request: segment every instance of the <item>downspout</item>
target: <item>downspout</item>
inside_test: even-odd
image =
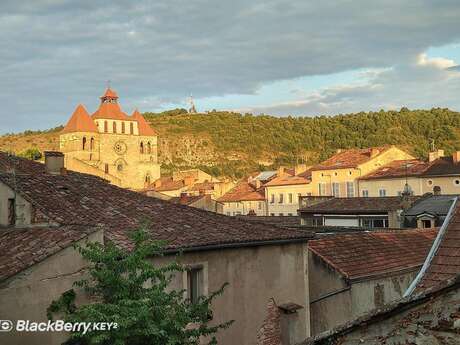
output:
[[[412,294],[416,287],[423,277],[431,263],[435,255],[444,236],[448,226],[456,208],[457,200],[458,202],[458,197],[455,197],[452,204],[449,209],[449,211],[439,231],[437,236],[423,265],[420,271],[409,287],[404,293],[403,297],[406,297]]]

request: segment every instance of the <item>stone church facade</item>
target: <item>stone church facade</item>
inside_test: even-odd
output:
[[[104,95],[100,97],[101,101],[99,108],[90,116],[82,104],[78,105],[68,122],[60,134],[60,150],[65,156],[65,167],[70,170],[91,174],[101,177],[120,187],[138,190],[142,189],[160,177],[160,166],[158,162],[158,153],[157,134],[137,110],[130,116],[123,112],[118,102],[118,94],[108,87]]]

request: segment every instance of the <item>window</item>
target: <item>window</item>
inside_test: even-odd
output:
[[[106,121],[104,121],[104,132],[107,133],[108,131],[108,122]]]
[[[340,187],[339,183],[335,182],[333,183],[332,184],[332,192],[334,197],[339,197],[340,195]]]
[[[382,188],[383,189],[379,189],[379,196],[381,197],[385,197],[386,195],[386,190]]]
[[[145,183],[149,185],[151,182],[151,177],[149,173],[147,173],[145,177]]]
[[[275,213],[270,213],[270,216],[275,216]]]
[[[144,145],[142,141],[140,144],[140,153],[143,154],[144,152]]]
[[[105,167],[105,172],[106,174],[109,173],[109,166],[106,162]]]
[[[132,122],[130,124],[130,134],[134,134],[134,126]]]
[[[369,195],[369,191],[367,190],[362,190],[362,196],[364,197],[368,197]]]
[[[113,133],[116,133],[117,131],[117,129],[116,122],[113,122]]]
[[[422,222],[422,228],[429,228],[433,227],[431,225],[431,220],[429,219],[423,219]]]
[[[120,163],[117,165],[117,169],[119,172],[123,171],[123,167],[122,163]]]
[[[284,216],[284,214],[283,213],[279,213],[279,216]]]
[[[284,201],[284,194],[280,193],[279,196],[279,202],[281,205]]]
[[[346,181],[347,197],[354,197],[354,183],[351,181],[347,182]]]
[[[388,228],[388,219],[386,218],[368,218],[366,219],[361,219],[361,226],[365,228]]]
[[[325,196],[326,194],[326,184],[324,183],[319,183],[318,185],[319,191],[318,189],[319,195],[320,196]]]
[[[261,210],[263,206],[263,202],[258,202],[258,209]]]
[[[121,130],[124,135],[125,133],[125,124],[126,123],[122,122],[122,126]]]
[[[432,180],[427,180],[427,185],[430,186],[434,183],[433,182]]]
[[[150,154],[151,154],[151,144],[149,141],[147,144],[147,153]]]
[[[227,212],[227,214],[226,212],[227,216],[231,216],[231,212]]]
[[[288,200],[289,204],[292,204],[293,202],[293,195],[294,194],[290,193],[288,195]]]
[[[288,216],[293,216],[293,214],[292,213],[288,213]]]
[[[272,205],[275,201],[275,196],[276,195],[272,194],[270,196],[270,202]]]
[[[87,141],[86,137],[83,137],[82,142],[82,149],[85,150],[86,148],[86,141]]]
[[[15,225],[16,221],[16,216],[15,203],[15,199],[13,198],[9,199],[8,200],[8,225]]]
[[[187,296],[191,303],[193,304],[197,303],[199,297],[203,295],[203,269],[200,265],[196,267],[192,267],[187,270]]]
[[[91,137],[90,142],[90,149],[91,151],[94,150],[94,143],[95,141],[93,137]]]
[[[459,179],[455,179],[454,181],[454,185],[456,186],[460,186],[460,180]]]

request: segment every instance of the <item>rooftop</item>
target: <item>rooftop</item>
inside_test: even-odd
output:
[[[41,261],[80,240],[86,237],[98,229],[95,228],[71,225],[72,226],[53,227],[25,228],[21,229],[15,228],[0,228],[0,282]]]
[[[402,197],[397,196],[395,197],[362,197],[340,198],[331,198],[308,207],[304,207],[300,209],[301,212],[331,214],[356,214],[379,213],[398,210],[402,208]],[[408,200],[412,203],[419,199],[419,196],[410,196]]]
[[[224,195],[217,200],[220,202],[227,202],[250,201],[265,201],[265,195],[263,189],[263,187],[257,188],[246,180],[242,180],[233,188]]]
[[[380,168],[379,169],[360,178],[362,180],[384,179],[389,178],[397,178],[415,176],[420,176],[424,172],[430,167],[431,163],[430,163],[415,159],[410,160],[397,160],[390,163]]]
[[[302,241],[311,237],[309,232],[298,230],[288,230],[266,225],[246,222],[241,220],[149,197],[142,194],[114,186],[95,176],[73,172],[62,175],[51,175],[44,173],[37,173],[33,170],[17,174],[15,180],[11,174],[0,173],[0,182],[14,189],[25,199],[31,203],[35,213],[45,220],[62,225],[104,226],[106,239],[121,247],[132,248],[128,233],[146,222],[152,239],[164,240],[168,243],[166,249],[170,251],[185,250],[196,250],[200,248],[215,248],[257,245],[264,243]],[[8,159],[6,154],[1,157]]]
[[[442,157],[437,159],[432,162],[430,166],[423,174],[423,176],[432,176],[455,175],[460,175],[460,163],[455,163],[452,156]]]
[[[97,127],[86,110],[83,105],[79,104],[64,128],[61,133],[78,132],[93,132],[97,133],[98,131]]]
[[[297,175],[295,175],[287,173],[283,175],[275,177],[265,184],[264,186],[273,186],[296,185],[307,184],[311,183],[311,171],[308,170],[304,172]]]
[[[437,230],[411,230],[376,231],[325,236],[321,239],[308,241],[308,248],[317,256],[347,279],[352,280],[360,279],[407,270],[414,270],[421,267],[437,234]]]
[[[421,198],[412,205],[408,210],[404,211],[403,216],[417,216],[426,213],[436,216],[446,216],[456,196],[452,195],[432,195]]]
[[[348,149],[341,152],[337,153],[328,159],[318,164],[311,168],[312,171],[321,170],[337,169],[350,168],[354,168],[370,160],[380,154],[389,149],[389,147],[374,147],[376,148],[354,149]]]

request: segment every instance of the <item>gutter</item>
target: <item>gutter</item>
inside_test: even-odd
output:
[[[347,287],[337,290],[331,292],[323,295],[311,301],[310,300],[310,305],[311,305],[320,301],[336,295],[347,291],[351,289],[351,286],[347,286]]]
[[[313,235],[312,237],[296,238],[292,239],[272,240],[266,240],[250,242],[240,243],[215,244],[200,246],[191,247],[185,248],[169,249],[163,250],[163,254],[173,254],[189,252],[196,252],[212,250],[227,249],[241,248],[261,246],[268,245],[279,245],[295,243],[307,243],[309,239],[313,239]]]
[[[420,271],[414,280],[404,294],[403,297],[407,297],[413,293],[416,287],[420,282],[425,274],[438,250],[442,240],[447,230],[447,228],[453,215],[457,205],[458,197],[454,197],[453,202],[445,219],[432,246],[428,255]]]

